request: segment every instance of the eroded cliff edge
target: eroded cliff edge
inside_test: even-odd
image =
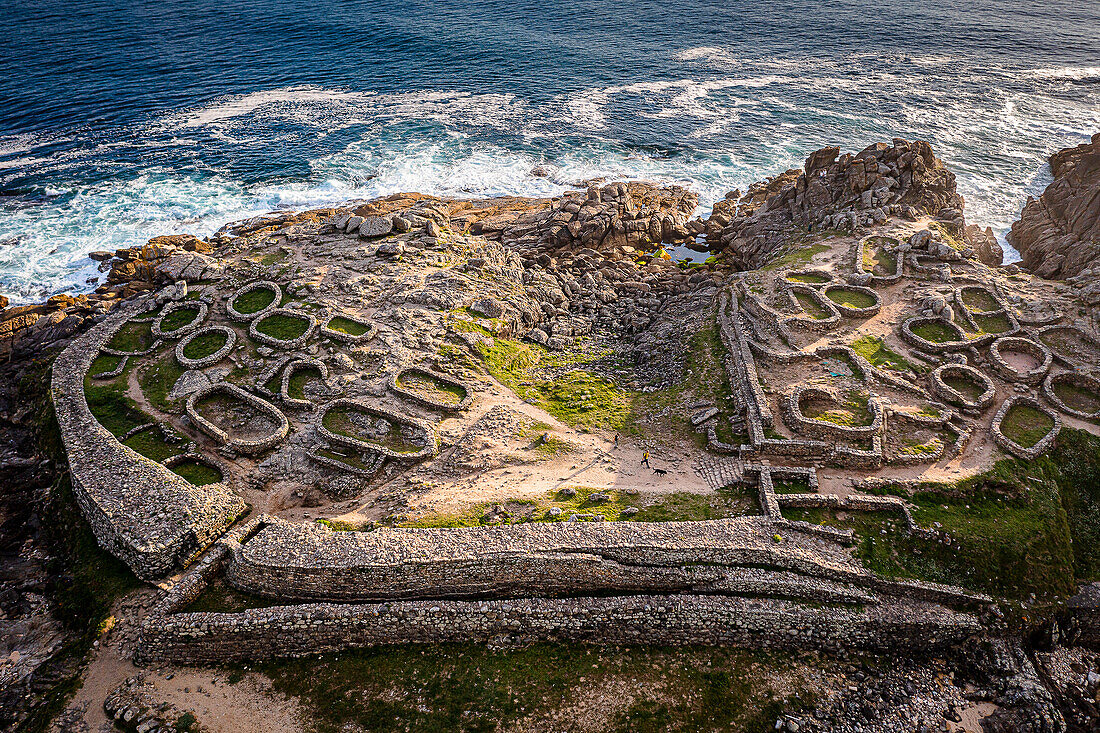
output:
[[[1082,277],[1094,282],[1100,277],[1100,163],[1100,132],[1086,144],[1062,150],[1052,155],[1049,162],[1054,180],[1037,199],[1029,198],[1018,221],[1013,224],[1008,240],[1021,254],[1023,267],[1035,274],[1050,279],[1073,279]],[[1088,290],[1090,302],[1100,302],[1100,289],[1094,288]]]

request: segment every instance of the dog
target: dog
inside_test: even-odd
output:
[[[653,471],[654,474],[659,476],[663,476],[667,474],[667,470],[658,468],[654,468]]]

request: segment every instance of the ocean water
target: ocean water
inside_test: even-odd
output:
[[[615,2],[543,0],[403,1],[178,0],[174,2],[7,0],[0,30],[0,292],[18,303],[93,288],[98,274],[86,253],[135,244],[164,233],[208,234],[229,220],[272,210],[303,208],[400,191],[455,195],[554,194],[587,177],[644,178],[678,182],[699,191],[705,207],[729,190],[800,164],[808,153],[830,143],[852,150],[896,136],[927,139],[956,172],[971,220],[1004,234],[1027,198],[1047,185],[1046,156],[1100,131],[1100,2],[979,0],[973,2],[866,0]]]

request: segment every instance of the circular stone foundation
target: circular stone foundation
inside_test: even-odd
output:
[[[788,283],[788,296],[792,307],[802,312],[785,317],[785,323],[797,323],[814,330],[829,330],[840,322],[840,310],[816,288],[806,285]]]
[[[335,315],[328,319],[320,328],[321,335],[334,340],[349,344],[363,343],[370,340],[375,334],[377,330],[374,324],[369,321],[344,315]]]
[[[989,406],[996,396],[996,389],[992,380],[977,369],[964,364],[946,364],[939,367],[932,372],[934,390],[940,398],[947,402],[972,410],[980,410]],[[967,383],[973,388],[966,388]]]
[[[224,481],[227,472],[221,464],[200,453],[190,452],[169,457],[163,462],[164,466],[194,485],[203,486]]]
[[[271,346],[286,349],[294,349],[304,345],[318,327],[318,322],[311,314],[284,308],[276,308],[266,312],[263,316],[253,319],[249,325],[249,335],[252,339]],[[301,322],[301,329],[289,326],[293,322]],[[270,331],[274,329],[277,333],[263,332],[265,322]],[[280,337],[285,329],[287,338]]]
[[[958,288],[955,292],[955,298],[956,304],[974,314],[992,314],[1004,312],[1004,309],[996,297],[991,291],[984,287],[972,285],[968,285]]]
[[[473,402],[473,390],[464,383],[442,374],[418,367],[411,367],[402,370],[394,377],[390,387],[395,393],[431,408],[447,411],[459,411],[468,407]]]
[[[233,320],[241,322],[249,321],[263,316],[278,308],[282,299],[282,289],[278,284],[270,281],[257,281],[244,286],[236,291],[229,299],[226,304],[227,315]],[[270,299],[258,293],[261,291],[266,291],[272,294]],[[259,305],[255,310],[249,309],[249,305]],[[246,308],[240,311],[238,306]]]
[[[189,395],[186,405],[186,414],[197,428],[232,451],[248,454],[258,453],[273,447],[287,437],[290,428],[288,419],[277,407],[262,399],[231,383],[222,382]],[[274,424],[272,428],[258,437],[232,437],[229,432],[201,414],[197,408],[198,403],[208,397],[219,394],[225,395],[227,399],[237,401],[250,407],[268,418]]]
[[[155,318],[150,327],[152,335],[156,338],[168,339],[182,337],[199,329],[207,316],[209,307],[204,301],[177,301],[171,302],[164,306],[159,315]],[[198,312],[190,322],[177,328],[166,331],[163,328],[165,319],[172,314],[184,310],[194,310]]]
[[[991,431],[996,443],[1006,451],[1022,459],[1031,460],[1039,456],[1052,446],[1061,428],[1061,420],[1058,415],[1030,396],[1018,395],[1010,398],[1003,403],[992,421]],[[1029,437],[1041,431],[1048,422],[1050,426],[1041,437],[1036,435],[1034,441],[1028,439],[1021,443],[1016,440]],[[1032,415],[1038,419],[1032,420]]]
[[[1055,359],[1068,366],[1078,369],[1092,367],[1100,358],[1100,342],[1090,334],[1075,326],[1065,325],[1055,325],[1040,328],[1037,333],[1038,339],[1051,350]]]
[[[279,394],[284,405],[310,410],[314,409],[316,405],[308,399],[295,397],[290,394],[292,379],[297,372],[310,371],[316,371],[323,386],[326,384],[329,377],[329,370],[326,364],[318,360],[294,360],[287,364],[283,370],[280,381],[280,389]]]
[[[322,408],[316,426],[318,434],[331,444],[342,445],[370,453],[377,453],[390,458],[405,460],[419,460],[435,455],[438,450],[438,439],[432,426],[425,421],[353,400],[341,399],[329,403]],[[340,413],[360,413],[367,420],[382,421],[390,425],[383,435],[372,438],[359,432],[366,429],[356,425],[352,418],[340,419]],[[415,435],[414,439],[401,435],[401,440],[412,441],[419,437],[422,444],[413,442],[403,444],[396,440],[387,440],[391,432],[402,427],[409,428]]]
[[[1050,350],[1041,344],[1026,338],[1009,336],[997,339],[990,345],[990,365],[1000,376],[1008,381],[1029,384],[1038,384],[1049,371],[1054,357]]]
[[[880,298],[876,291],[869,287],[853,285],[827,285],[822,292],[832,302],[842,315],[852,318],[869,317],[875,315],[880,311],[882,303]]]
[[[1064,373],[1048,375],[1043,385],[1043,394],[1056,409],[1078,418],[1089,420],[1100,420],[1100,379],[1079,372],[1062,372]]]
[[[833,274],[823,270],[796,270],[787,272],[783,278],[789,282],[812,287],[819,287],[832,282],[836,279]]]
[[[199,369],[211,366],[227,356],[232,351],[236,344],[237,335],[233,329],[227,326],[216,325],[203,328],[194,332],[178,342],[175,348],[175,356],[180,365],[187,369]],[[190,345],[206,337],[221,333],[225,335],[225,343],[213,352],[200,357],[188,357],[185,353]]]
[[[914,317],[904,322],[900,329],[900,334],[904,340],[924,351],[933,352],[940,352],[964,349],[977,344],[977,341],[968,341],[962,329],[952,322],[933,316],[928,317]]]

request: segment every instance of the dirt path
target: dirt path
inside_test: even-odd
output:
[[[113,618],[93,649],[82,685],[69,704],[70,709],[84,709],[83,720],[91,731],[114,730],[103,709],[104,700],[117,688],[132,677],[143,678],[142,688],[158,702],[170,702],[182,713],[191,712],[204,730],[231,733],[297,733],[304,730],[297,702],[271,690],[270,680],[260,675],[245,672],[239,680],[227,681],[232,670],[157,665],[145,668],[135,666],[129,659],[135,645],[137,629],[146,608],[156,596],[155,589],[143,588],[128,595],[115,605]]]

